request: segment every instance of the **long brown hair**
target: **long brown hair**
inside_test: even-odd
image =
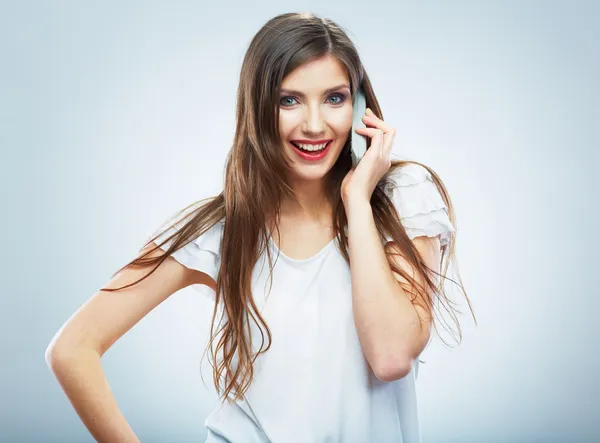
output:
[[[170,255],[201,235],[219,222],[224,221],[220,254],[221,259],[216,285],[216,299],[213,312],[209,345],[213,363],[213,381],[223,400],[234,394],[236,400],[242,398],[253,378],[253,363],[258,356],[268,350],[272,339],[270,331],[254,301],[251,292],[252,271],[259,257],[266,250],[272,270],[272,259],[267,243],[271,231],[267,228],[269,220],[278,220],[281,202],[285,199],[294,200],[294,193],[287,180],[290,164],[281,148],[278,123],[279,115],[278,101],[282,81],[287,74],[309,61],[329,55],[337,58],[346,68],[350,78],[352,97],[362,86],[368,107],[379,117],[384,118],[355,46],[341,27],[330,20],[307,13],[286,13],[270,19],[252,39],[242,64],[237,95],[236,129],[233,143],[226,161],[223,191],[202,205],[190,210],[197,202],[183,209],[187,214],[177,230],[152,250],[138,257],[119,270],[115,274],[128,267],[155,267],[143,278],[125,287],[101,290],[114,291],[134,285],[148,276]],[[383,190],[390,181],[389,173],[407,163],[418,163],[429,171],[448,208],[450,221],[456,225],[453,207],[448,194],[439,177],[431,168],[416,162],[392,160],[391,168],[378,184],[370,200],[376,225],[382,240],[389,235],[426,284],[427,290],[399,268],[392,268],[412,284],[405,289],[419,292],[432,313],[434,303],[440,302],[451,315],[458,327],[459,344],[462,340],[461,329],[453,307],[444,290],[444,280],[450,280],[459,286],[473,312],[459,276],[457,282],[446,277],[449,264],[454,260],[455,231],[448,245],[443,246],[439,274],[428,268],[404,230],[393,203]],[[337,161],[328,175],[328,196],[334,204],[333,225],[340,251],[349,264],[346,216],[340,193],[341,182],[351,166],[350,135]],[[250,319],[258,325],[261,333],[261,347],[253,353]],[[173,241],[161,256],[145,257],[168,241]],[[144,246],[158,238],[159,233]],[[216,323],[219,310],[222,315]]]

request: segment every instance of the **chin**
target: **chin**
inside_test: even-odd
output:
[[[334,166],[340,154],[343,144],[342,147],[337,146],[332,146],[332,150],[328,152],[327,157],[320,161],[313,164],[308,163],[299,158],[295,151],[292,149],[287,150],[287,155],[293,162],[292,171],[293,178],[297,180],[306,181],[321,180],[326,177],[329,172]]]
[[[316,181],[323,180],[328,174],[334,166],[336,162],[337,158],[330,159],[327,163],[316,164],[312,165],[308,164],[304,164],[296,162],[293,164],[291,173],[294,179],[304,181]]]
[[[304,166],[300,166],[296,165],[293,169],[293,173],[294,179],[302,181],[315,181],[322,180],[328,173],[331,168],[318,167]]]

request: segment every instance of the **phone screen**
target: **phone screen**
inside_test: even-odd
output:
[[[364,136],[355,132],[355,128],[360,127],[366,127],[361,118],[365,115],[366,109],[366,100],[362,88],[358,88],[358,89],[353,102],[353,120],[351,132],[351,149],[353,166],[356,166],[365,153],[367,148],[366,136]]]

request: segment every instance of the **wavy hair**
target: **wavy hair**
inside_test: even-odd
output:
[[[267,244],[270,234],[269,223],[278,219],[282,200],[295,198],[287,178],[291,165],[281,148],[278,100],[282,81],[286,75],[305,63],[326,56],[333,56],[344,65],[350,78],[352,98],[362,86],[367,106],[382,120],[382,112],[356,48],[344,30],[331,20],[308,13],[285,13],[270,19],[252,39],[243,60],[237,93],[236,128],[233,143],[227,156],[223,189],[221,193],[190,211],[196,202],[179,212],[188,211],[184,221],[175,232],[151,250],[131,261],[113,275],[128,267],[155,267],[139,280],[121,288],[101,289],[107,291],[117,291],[136,284],[154,272],[169,256],[206,232],[217,223],[224,220],[220,255],[221,259],[216,284],[216,294],[208,347],[211,351],[214,384],[223,401],[233,395],[236,401],[244,396],[253,378],[253,364],[257,357],[268,350],[272,341],[271,333],[252,297],[251,288],[252,271],[260,255],[266,251],[272,271],[272,258]],[[377,185],[370,199],[376,226],[382,241],[388,234],[425,284],[426,288],[401,269],[391,267],[411,284],[404,289],[420,294],[430,312],[434,312],[434,303],[440,303],[451,316],[458,327],[458,343],[462,342],[462,334],[453,303],[446,295],[443,281],[450,280],[460,288],[476,321],[460,277],[456,281],[446,277],[449,264],[456,260],[454,255],[456,232],[442,249],[440,274],[428,268],[403,228],[393,202],[383,191],[390,181],[391,172],[407,163],[416,163],[427,169],[447,206],[451,222],[456,226],[454,211],[448,192],[435,171],[419,162],[393,159],[390,169]],[[328,175],[327,197],[333,202],[333,227],[341,253],[349,264],[346,214],[341,197],[341,182],[351,167],[350,135],[337,161]],[[260,327],[261,347],[253,353],[250,319]],[[159,256],[145,257],[169,241],[173,243]],[[146,243],[145,247],[158,238],[159,234]]]

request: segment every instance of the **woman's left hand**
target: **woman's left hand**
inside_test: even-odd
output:
[[[367,107],[366,114],[362,119],[367,128],[356,128],[355,131],[359,134],[371,137],[371,144],[355,168],[350,170],[344,178],[341,185],[341,193],[344,204],[349,200],[357,198],[364,199],[368,202],[377,184],[389,169],[391,165],[391,156],[393,143],[396,133],[396,129],[389,126],[384,121],[380,119]]]

